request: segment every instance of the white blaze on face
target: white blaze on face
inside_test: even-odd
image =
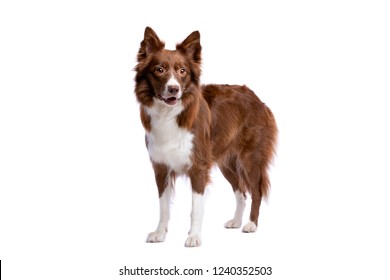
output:
[[[164,97],[167,96],[174,95],[170,91],[169,92],[170,87],[177,88],[179,92],[175,93],[175,96],[178,98],[176,99],[180,99],[182,95],[182,90],[180,84],[174,76],[173,73],[170,78],[167,82],[163,93]]]

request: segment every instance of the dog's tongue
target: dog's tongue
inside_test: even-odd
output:
[[[169,97],[171,98],[164,99],[164,102],[170,105],[172,105],[176,104],[177,100],[177,98],[175,97]]]

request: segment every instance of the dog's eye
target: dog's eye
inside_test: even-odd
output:
[[[159,74],[163,74],[164,72],[164,68],[162,67],[157,67],[155,70],[156,73]]]
[[[180,75],[184,75],[186,73],[186,69],[185,68],[181,68],[180,70],[179,68],[179,73]]]

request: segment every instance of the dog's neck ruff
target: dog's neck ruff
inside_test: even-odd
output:
[[[191,165],[191,157],[193,145],[193,138],[194,136],[191,132],[184,128],[179,127],[177,123],[177,116],[184,110],[181,102],[173,106],[168,106],[163,102],[159,100],[155,100],[152,106],[146,108],[146,112],[151,118],[151,130],[146,132],[148,153],[153,162],[167,165],[172,170],[178,173],[184,173]]]

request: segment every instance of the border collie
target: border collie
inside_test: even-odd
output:
[[[224,224],[226,228],[237,228],[241,227],[247,191],[251,194],[252,201],[249,222],[242,227],[242,232],[256,232],[260,206],[262,198],[267,196],[270,185],[268,168],[275,151],[277,136],[277,126],[271,110],[247,86],[229,85],[200,85],[201,67],[201,56],[200,33],[196,31],[192,33],[181,43],[177,44],[175,50],[166,50],[164,43],[150,27],[146,27],[137,57],[135,94],[140,106],[140,118],[146,134],[146,145],[154,171],[159,196],[160,210],[160,219],[156,230],[148,235],[147,242],[163,242],[166,236],[170,214],[170,201],[176,177],[182,175],[189,176],[192,189],[192,201],[191,224],[185,246],[194,247],[201,245],[201,231],[205,189],[209,181],[211,168],[215,162],[233,189],[236,200],[236,208],[233,218]]]

